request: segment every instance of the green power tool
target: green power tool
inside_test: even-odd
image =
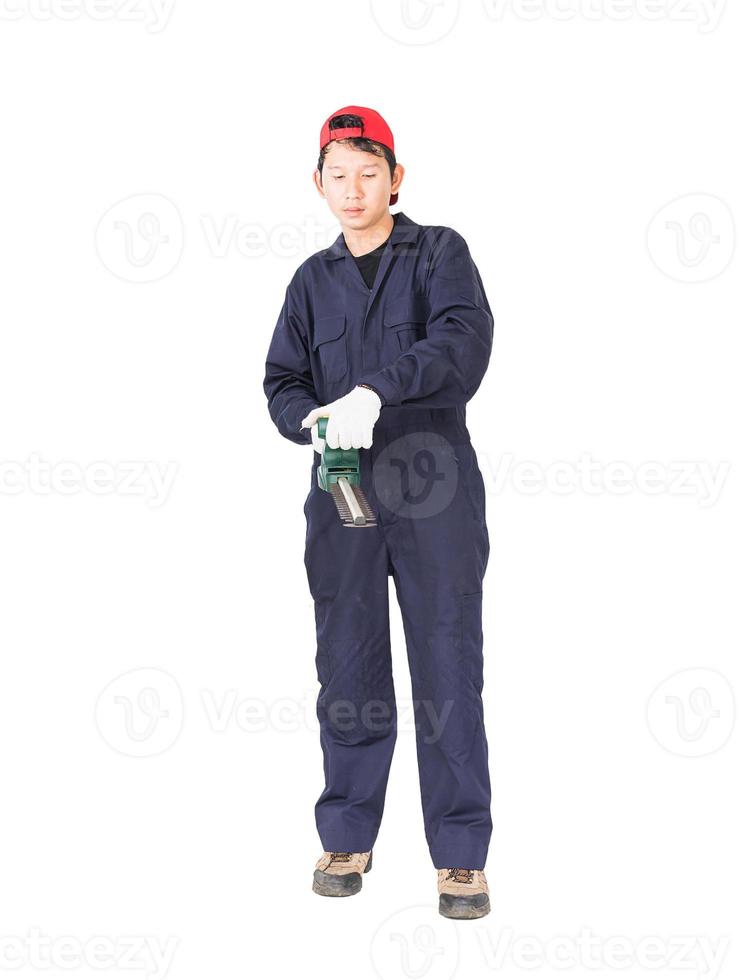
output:
[[[360,461],[358,449],[335,449],[328,447],[326,441],[317,470],[318,485],[321,489],[331,494],[344,527],[376,527],[376,519],[360,486]],[[317,421],[319,438],[325,439],[328,417],[320,417]]]

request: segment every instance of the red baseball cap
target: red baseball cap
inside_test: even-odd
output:
[[[322,126],[320,136],[320,152],[330,141],[354,137],[363,137],[384,145],[394,152],[394,138],[390,128],[382,116],[373,109],[361,106],[349,105],[336,110],[326,119]],[[362,120],[362,126],[347,127],[330,130],[330,120],[336,116],[347,114],[358,115]],[[396,204],[399,194],[393,193],[390,197],[390,205]]]

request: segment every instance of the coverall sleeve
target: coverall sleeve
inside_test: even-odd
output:
[[[435,408],[451,407],[469,401],[482,382],[492,351],[494,321],[479,273],[463,237],[452,229],[446,228],[433,253],[427,280],[427,299],[430,306],[426,338],[417,342],[384,368],[358,379],[376,389],[385,405],[413,404]]]
[[[312,444],[311,428],[300,429],[301,421],[319,403],[314,387],[308,353],[307,331],[297,313],[296,306],[292,294],[295,278],[287,288],[283,305],[277,321],[269,348],[265,368],[264,391],[268,401],[268,411],[280,434],[296,444]]]

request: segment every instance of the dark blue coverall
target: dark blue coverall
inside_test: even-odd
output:
[[[484,484],[465,421],[465,405],[478,389],[489,362],[493,337],[493,318],[480,276],[463,237],[449,227],[419,225],[398,211],[371,290],[366,284],[342,236],[301,263],[289,285],[268,352],[264,385],[270,415],[281,434],[293,442],[311,444],[311,430],[299,428],[310,409],[336,400],[362,381],[374,387],[383,401],[370,449],[360,449],[361,485],[378,521],[376,527],[343,527],[331,496],[316,484],[320,455],[314,451],[309,491],[304,507],[307,524],[305,562],[316,618],[316,667],[320,690],[317,705],[326,784],[314,810],[323,850],[370,852],[378,833],[397,730],[389,625],[388,577],[392,575],[403,622],[411,680],[421,798],[426,837],[434,867],[484,868],[492,829],[488,753],[481,694],[483,686],[482,586],[489,555]]]

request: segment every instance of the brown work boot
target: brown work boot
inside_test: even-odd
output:
[[[325,852],[315,866],[313,883],[312,888],[315,893],[326,896],[341,897],[356,894],[362,888],[362,881],[361,874],[370,870],[372,862],[372,852]]]
[[[469,919],[482,917],[490,912],[490,906],[487,882],[483,871],[455,868],[437,869],[439,900],[439,913],[446,917],[460,919]]]

